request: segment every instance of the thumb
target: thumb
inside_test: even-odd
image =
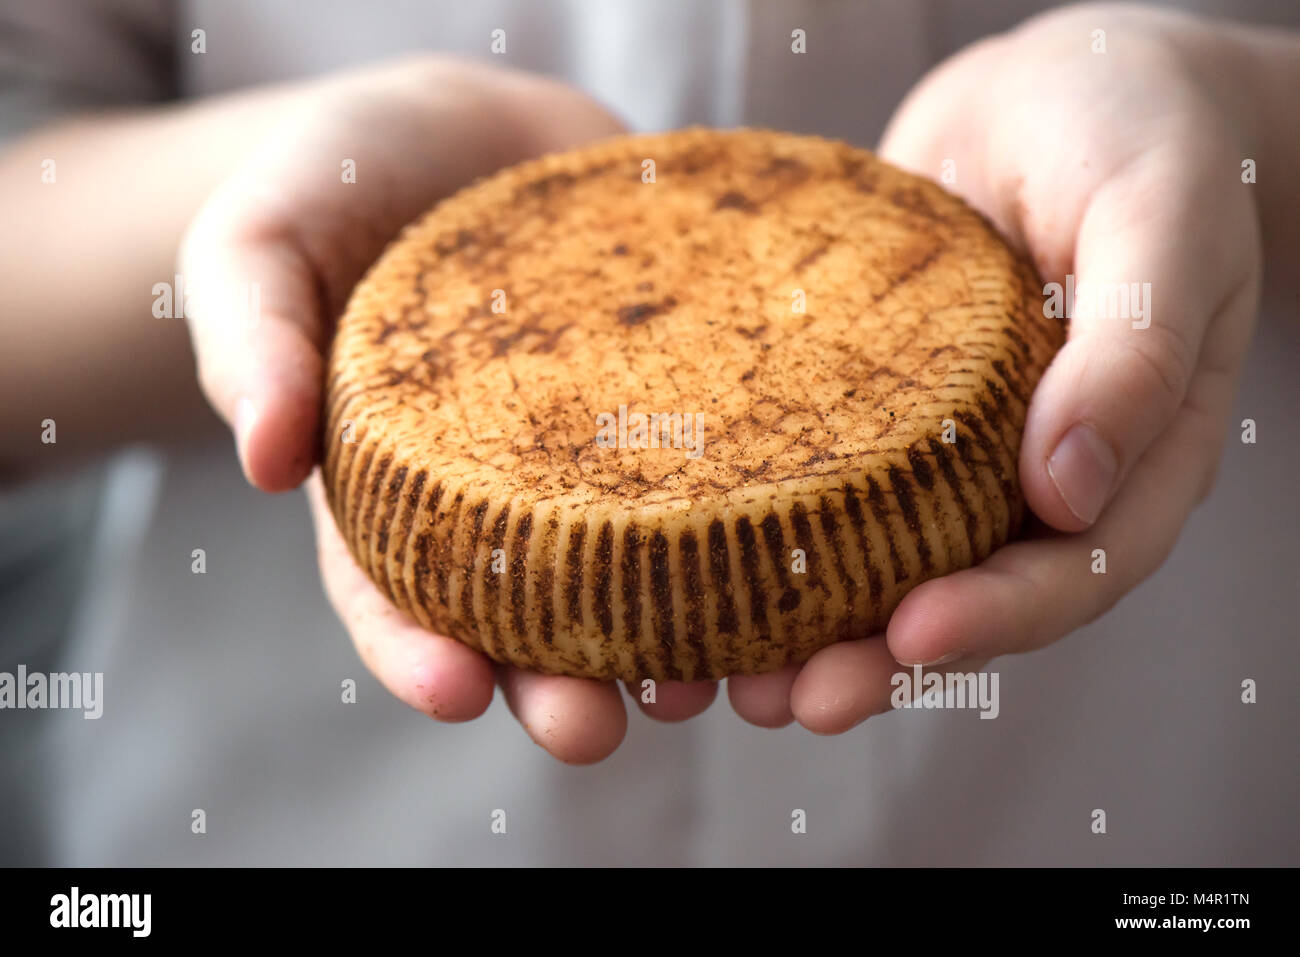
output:
[[[1097,520],[1136,461],[1169,424],[1186,398],[1208,326],[1225,310],[1237,308],[1252,287],[1250,205],[1230,187],[1232,168],[1213,169],[1211,160],[1167,144],[1147,149],[1095,190],[1084,211],[1075,238],[1073,273],[1045,286],[1045,308],[1070,307],[1069,338],[1036,388],[1028,413],[1019,466],[1027,502],[1040,519],[1063,532],[1081,531]]]
[[[246,194],[236,199],[218,192],[196,219],[181,247],[178,280],[184,283],[185,312],[196,356],[200,384],[214,408],[234,432],[239,460],[249,483],[266,492],[284,491],[295,487],[308,477],[317,454],[324,338],[319,288],[312,265],[289,228],[240,213],[249,209]]]

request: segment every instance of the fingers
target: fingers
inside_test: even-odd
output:
[[[1206,373],[1199,375],[1191,397],[1171,427],[1146,451],[1100,521],[1088,532],[1019,542],[1002,548],[977,567],[922,584],[908,594],[892,617],[886,633],[889,649],[899,662],[929,664],[954,656],[987,657],[1035,649],[1060,638],[1105,612],[1156,568],[1172,548],[1189,512],[1205,493],[1216,466],[1226,410],[1230,404],[1232,375]]]
[[[738,715],[750,723],[764,728],[778,728],[789,724],[794,718],[790,704],[790,694],[800,666],[792,665],[775,672],[756,675],[733,675],[726,680],[730,703]]]
[[[896,674],[910,673],[910,669],[896,661],[880,635],[868,639],[837,643],[819,651],[804,665],[792,689],[791,704],[795,717],[803,727],[817,734],[834,735],[847,731],[874,715],[885,713],[895,708]],[[979,670],[988,659],[980,657],[957,657],[941,663],[942,667],[926,668],[923,673],[937,671],[966,673]]]
[[[321,311],[312,267],[289,233],[249,226],[240,219],[241,200],[219,193],[195,222],[181,250],[179,273],[190,297],[185,309],[196,353],[200,383],[211,404],[233,430],[240,462],[249,483],[273,493],[297,487],[309,474],[317,454],[323,364]]]
[[[364,664],[394,697],[440,721],[455,722],[479,717],[491,704],[496,680],[501,684],[509,708],[535,742],[566,764],[588,764],[601,760],[615,750],[626,732],[626,712],[615,684],[528,673],[504,666],[495,666],[479,652],[451,638],[427,631],[394,607],[356,565],[329,512],[318,472],[307,483],[306,489],[317,534],[319,562],[326,593],[345,626]]]
[[[491,665],[483,655],[453,639],[428,632],[393,606],[358,568],[340,535],[326,504],[318,473],[306,485],[317,537],[319,564],[326,593],[348,632],[366,668],[399,700],[441,721],[465,721],[481,715],[491,703],[495,688]]]
[[[566,764],[589,764],[597,762],[612,754],[624,738],[628,719],[616,684],[570,677],[536,674],[505,666],[497,666],[497,674],[509,708],[533,741]]]
[[[646,691],[640,683],[628,682],[626,686],[628,692],[647,716],[663,722],[680,722],[696,716],[706,710],[716,698],[718,687],[717,682],[691,682],[666,681],[656,683],[654,690],[654,701],[645,701]]]
[[[1210,322],[1248,323],[1254,296],[1251,218],[1247,199],[1239,190],[1205,188],[1215,174],[1181,149],[1182,141],[1174,138],[1140,153],[1093,194],[1078,229],[1073,266],[1073,300],[1065,283],[1058,283],[1056,304],[1073,307],[1068,340],[1038,385],[1029,408],[1020,461],[1021,479],[1029,505],[1044,522],[1062,531],[1080,531],[1095,523],[1144,452],[1169,425],[1185,398]]]
[[[1003,547],[979,566],[924,583],[909,593],[891,618],[885,642],[875,639],[835,644],[813,655],[797,676],[790,693],[790,708],[800,724],[818,734],[840,734],[868,717],[891,709],[891,678],[903,665],[967,671],[995,656],[1040,648],[1099,616],[1159,566],[1173,546],[1189,512],[1206,493],[1217,464],[1219,444],[1231,398],[1234,370],[1199,369],[1180,415],[1139,461],[1104,517],[1089,532],[1024,541]],[[1229,344],[1216,342],[1224,355],[1232,352]]]
[[[819,734],[840,734],[872,715],[891,710],[891,679],[901,668],[921,664],[929,670],[972,671],[999,654],[1029,651],[1056,640],[1102,614],[1158,566],[1172,548],[1188,513],[1206,493],[1218,459],[1218,443],[1231,397],[1232,372],[1201,369],[1178,419],[1141,459],[1105,516],[1087,533],[1020,542],[1001,549],[979,566],[922,584],[908,595],[890,620],[886,638],[836,644],[817,653],[801,670],[790,693],[791,709],[801,725]]]
[[[866,639],[837,643],[819,651],[805,664],[794,682],[791,692],[791,708],[794,717],[808,730],[825,735],[838,734],[848,730],[869,717],[889,708],[890,675],[901,670],[881,635]]]

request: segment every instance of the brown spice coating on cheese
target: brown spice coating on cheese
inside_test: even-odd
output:
[[[1015,469],[1028,397],[1064,334],[1042,311],[1039,278],[980,216],[938,187],[841,143],[771,132],[688,130],[664,135],[622,138],[514,167],[455,195],[405,231],[358,286],[338,327],[327,374],[324,480],[335,516],[361,566],[396,604],[426,626],[522,667],[607,678],[699,679],[780,668],[835,640],[878,633],[905,592],[923,580],[976,564],[1013,534],[1024,512]],[[596,445],[596,416],[629,412],[702,414],[703,454],[692,460],[680,449],[612,449]],[[945,418],[955,422],[956,444],[940,441]],[[806,553],[806,573],[793,571],[793,549]],[[641,179],[646,159],[655,162],[655,183]],[[807,311],[791,308],[800,289]]]

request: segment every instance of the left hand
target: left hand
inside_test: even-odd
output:
[[[617,133],[623,125],[579,91],[545,78],[449,58],[419,56],[307,82],[291,92],[297,108],[245,157],[199,212],[182,246],[180,270],[191,288],[231,290],[256,282],[262,307],[255,323],[236,321],[218,299],[204,299],[187,310],[202,385],[214,407],[232,428],[241,464],[250,483],[263,491],[285,491],[306,482],[324,588],[366,666],[396,698],[442,722],[459,722],[478,716],[491,704],[498,683],[513,714],[533,740],[562,762],[585,763],[607,757],[622,739],[626,725],[625,705],[615,684],[531,673],[499,665],[461,642],[430,632],[392,605],[357,566],[326,505],[319,474],[312,471],[320,448],[321,394],[326,345],[353,285],[402,226],[469,181],[521,160]],[[653,710],[668,717],[684,716],[679,694],[667,688]],[[702,709],[714,691],[695,687],[683,693]],[[345,185],[340,175],[343,158],[355,162],[356,181]]]

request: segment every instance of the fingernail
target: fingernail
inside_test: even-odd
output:
[[[1087,423],[1079,423],[1072,427],[1061,440],[1047,462],[1047,470],[1052,481],[1068,508],[1075,517],[1090,525],[1096,521],[1108,499],[1118,471],[1118,460],[1108,443]]]
[[[935,667],[952,662],[962,657],[963,652],[959,651],[954,651],[932,660],[906,662],[900,661],[900,664],[910,667],[916,666],[927,667]]]

